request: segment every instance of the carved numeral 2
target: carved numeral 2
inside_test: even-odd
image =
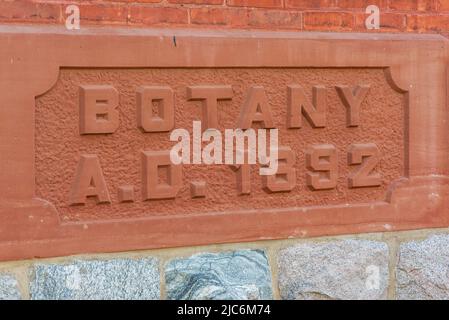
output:
[[[350,148],[348,154],[348,161],[350,165],[360,165],[360,168],[354,172],[350,174],[349,179],[349,188],[359,187],[378,186],[381,184],[381,178],[379,173],[372,173],[372,172],[380,160],[380,153],[378,147],[373,143],[369,143],[365,144],[353,144]]]

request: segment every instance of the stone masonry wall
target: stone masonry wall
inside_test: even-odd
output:
[[[296,239],[131,252],[99,255],[87,255],[0,263],[0,299],[215,299],[219,298],[242,299],[449,299],[449,229],[353,235],[328,238]],[[106,0],[84,1],[46,0],[0,0],[0,23],[64,24],[66,5],[78,4],[81,14],[81,25],[98,25],[143,27],[226,28],[307,31],[417,32],[449,34],[449,1],[443,0],[176,0]],[[365,7],[375,3],[380,9],[380,30],[365,30],[364,23],[366,18]]]
[[[336,237],[271,241],[237,244],[215,245],[200,247],[167,249],[113,254],[76,256],[0,263],[0,299],[309,299],[449,299],[449,229],[383,233]]]
[[[0,0],[0,23],[30,23],[63,24],[66,18],[65,9],[69,4],[79,5],[82,25],[92,24],[146,27],[150,26],[167,27],[232,28],[279,30],[312,31],[403,32],[426,32],[449,33],[449,1],[445,0],[81,0]],[[380,30],[366,30],[364,22],[367,16],[364,9],[369,5],[377,5],[380,10]]]

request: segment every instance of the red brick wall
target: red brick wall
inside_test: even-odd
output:
[[[435,32],[449,34],[449,0],[91,0],[76,1],[56,0],[0,0],[0,23],[40,23],[63,24],[66,18],[65,7],[70,4],[79,4],[81,15],[81,25],[93,24],[108,25],[192,27],[238,28],[253,29],[285,30],[354,31],[367,31],[364,24],[366,18],[365,9],[369,4],[376,4],[380,9],[380,32]]]

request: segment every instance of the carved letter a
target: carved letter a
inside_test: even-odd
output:
[[[110,203],[110,198],[103,175],[99,160],[96,155],[87,154],[85,155],[81,155],[77,170],[70,194],[70,204],[86,204],[86,197],[95,197],[98,204],[99,203]]]

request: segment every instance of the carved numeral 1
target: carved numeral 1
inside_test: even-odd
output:
[[[230,165],[231,169],[235,171],[236,175],[237,189],[238,195],[247,195],[251,193],[251,166],[248,162],[248,151],[244,149],[243,154],[243,160],[244,158],[243,164],[238,164]]]

